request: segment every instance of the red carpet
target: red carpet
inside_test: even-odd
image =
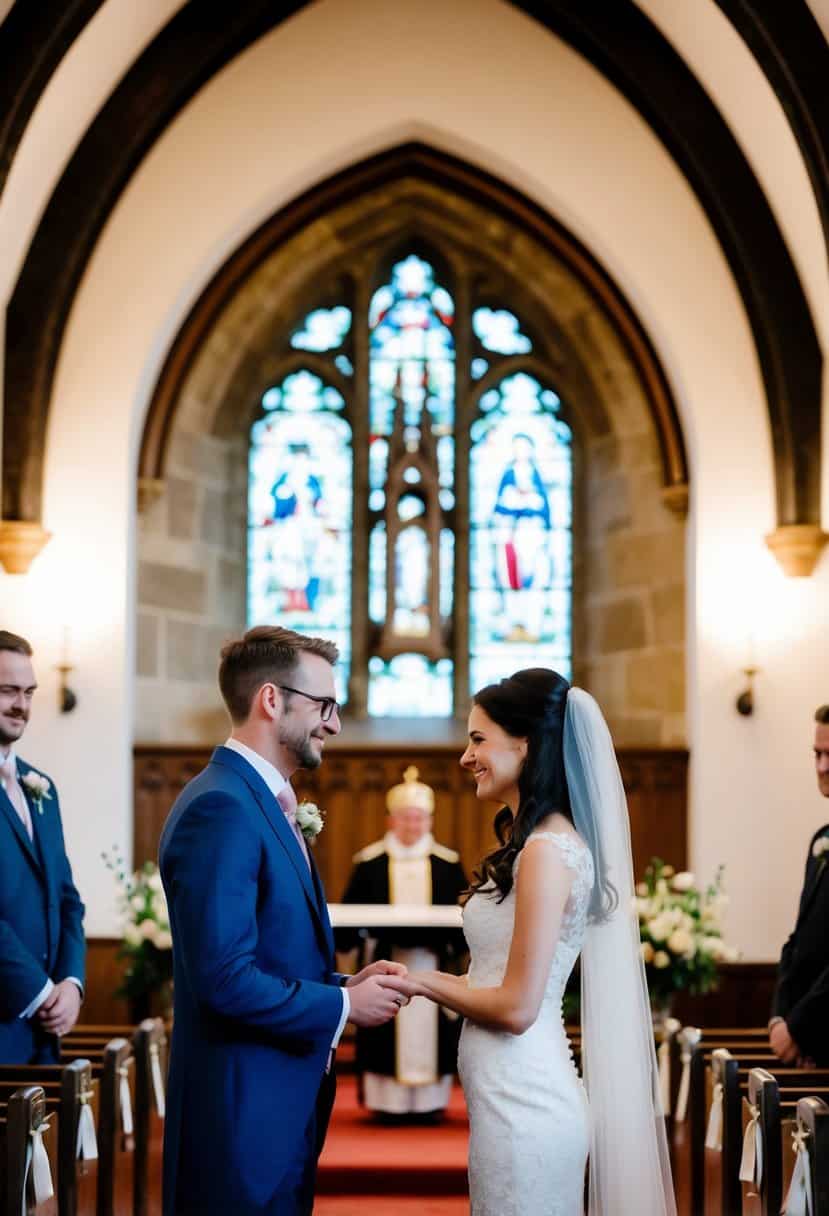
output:
[[[409,1211],[427,1216],[451,1216],[468,1211],[466,1174],[468,1126],[462,1093],[456,1085],[444,1123],[433,1126],[385,1126],[377,1123],[357,1102],[356,1078],[348,1075],[339,1077],[337,1099],[317,1176],[317,1193],[321,1197],[314,1210],[324,1216],[363,1216],[367,1210],[383,1211],[382,1196],[393,1197],[394,1216],[408,1216]],[[412,1197],[410,1208],[400,1197]],[[448,1200],[447,1204],[436,1203],[438,1197]],[[368,1196],[374,1197],[374,1202],[362,1201]]]

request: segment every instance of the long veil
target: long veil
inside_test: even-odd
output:
[[[591,1114],[589,1216],[675,1216],[676,1212],[664,1119],[661,1110],[653,1031],[636,915],[629,821],[626,799],[610,733],[596,701],[582,689],[572,688],[568,694],[564,728],[564,763],[575,828],[592,852],[596,876],[587,932],[581,958],[582,1063]]]

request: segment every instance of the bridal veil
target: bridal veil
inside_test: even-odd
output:
[[[634,902],[634,883],[628,809],[610,732],[595,700],[583,690],[573,687],[568,694],[564,727],[564,763],[575,828],[592,852],[596,878],[581,963],[582,1066],[591,1112],[589,1216],[675,1216],[676,1212],[664,1119],[662,1115],[651,1015]]]

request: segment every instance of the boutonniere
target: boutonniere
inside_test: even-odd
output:
[[[296,812],[296,821],[305,839],[311,842],[318,836],[324,825],[324,814],[317,805],[308,801],[303,801],[298,804]]]
[[[814,841],[811,852],[812,856],[818,861],[817,874],[818,877],[822,874],[829,861],[829,835],[823,834]]]
[[[38,813],[42,815],[44,810],[43,803],[44,799],[51,799],[51,784],[48,778],[33,771],[29,771],[20,779],[28,791]]]

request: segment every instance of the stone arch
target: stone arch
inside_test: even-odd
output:
[[[139,483],[148,492],[139,547],[139,731],[160,739],[199,739],[220,709],[210,708],[216,635],[244,624],[244,521],[241,516],[248,432],[263,390],[303,362],[313,370],[313,357],[274,352],[308,309],[330,298],[329,284],[337,284],[356,311],[368,307],[374,269],[409,241],[425,243],[458,272],[458,291],[470,291],[470,265],[475,267],[477,290],[514,308],[536,338],[536,355],[507,361],[496,378],[520,368],[553,376],[577,438],[576,560],[574,573],[575,677],[599,694],[621,742],[647,744],[684,742],[684,514],[688,485],[684,443],[668,382],[640,322],[607,274],[561,226],[502,185],[431,149],[412,144],[358,166],[272,218],[229,259],[197,302],[174,342],[151,399],[141,447]],[[186,621],[165,606],[166,552],[187,540],[203,606]],[[469,454],[462,436],[485,384],[472,384],[462,370],[470,360],[458,347],[458,463]],[[367,430],[367,404],[360,384],[336,386],[351,400],[355,448]],[[170,721],[142,718],[142,681],[146,707],[172,706]],[[455,649],[463,653],[468,636],[463,612],[456,617]],[[172,628],[165,669],[159,638]],[[367,558],[367,547],[354,549],[355,571]],[[361,530],[358,476],[354,527]],[[354,661],[361,655],[355,634]]]

